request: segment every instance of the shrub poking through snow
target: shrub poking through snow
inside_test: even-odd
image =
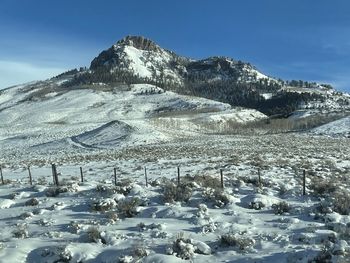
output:
[[[122,180],[117,182],[116,189],[117,187],[117,193],[124,194],[125,196],[129,194],[133,187],[133,182],[129,179],[124,179]]]
[[[333,210],[338,213],[344,215],[349,215],[350,213],[350,193],[347,191],[345,190],[341,190],[343,191],[337,191],[332,197]]]
[[[16,229],[12,232],[12,233],[14,237],[20,239],[24,239],[29,237],[28,231],[26,225],[20,225],[16,227],[18,228]]]
[[[250,202],[249,204],[249,208],[251,209],[260,210],[265,207],[265,205],[262,201],[258,201],[256,202]]]
[[[182,185],[178,186],[171,182],[167,182],[163,187],[163,198],[164,202],[168,203],[177,202],[186,202],[191,198],[192,194],[192,188],[186,185]]]
[[[182,181],[186,183],[184,184],[189,184],[191,185],[196,184],[206,188],[208,187],[216,189],[217,188],[221,188],[221,182],[218,177],[214,177],[207,175],[198,175],[194,176],[186,176],[182,178]]]
[[[325,225],[327,226],[327,227],[337,233],[338,237],[342,239],[349,239],[350,237],[350,223],[345,224],[343,223],[329,223]]]
[[[116,193],[115,187],[108,186],[106,185],[102,185],[100,184],[96,186],[96,191],[100,193],[108,195],[112,195],[112,194]]]
[[[39,204],[39,200],[36,198],[32,198],[27,201],[25,203],[26,206],[35,206]]]
[[[64,178],[60,180],[60,187],[65,186],[69,188],[77,188],[78,186],[77,182],[79,182],[79,178],[75,176],[71,176],[70,178]]]
[[[109,199],[103,199],[96,201],[95,201],[91,204],[91,208],[93,211],[104,212],[108,211],[116,207],[117,203],[116,204],[115,200],[111,199],[107,198]]]
[[[19,217],[19,218],[24,220],[33,216],[34,214],[31,212],[26,212],[22,213]]]
[[[12,183],[13,181],[8,179],[4,179],[3,182],[4,185],[7,185]],[[1,182],[0,182],[1,185],[3,183]]]
[[[39,177],[36,182],[37,185],[47,185],[48,184],[46,178],[44,177]]]
[[[122,194],[126,196],[127,195],[129,194],[132,188],[132,186],[131,181],[127,180],[123,180],[125,181],[119,182],[118,181],[116,186],[113,185],[113,186],[102,185],[102,184],[96,186],[96,191],[102,195],[106,197],[106,196],[110,196],[116,193]]]
[[[322,249],[324,250],[320,251],[314,259],[308,261],[308,263],[332,263],[332,255],[331,251],[327,249]]]
[[[69,192],[77,192],[79,187],[80,186],[76,183],[71,181],[68,183],[69,182],[64,182],[67,184],[53,187],[50,187],[46,189],[46,196],[51,197],[57,197],[59,194]]]
[[[89,242],[93,242],[97,243],[102,242],[100,243],[106,244],[106,240],[104,239],[102,234],[100,230],[96,227],[94,226],[92,226],[87,229],[87,238]]]
[[[65,247],[60,247],[62,246],[56,247],[57,246],[53,247],[44,248],[43,249],[40,254],[42,258],[46,258],[46,259],[42,261],[48,262],[70,262],[70,261],[72,258],[71,252],[66,249]],[[42,262],[41,259],[40,262]]]
[[[153,229],[159,230],[161,230],[165,227],[161,224],[156,224],[154,223],[147,225],[145,223],[141,222],[136,226],[141,230],[139,231],[155,230]]]
[[[96,191],[101,195],[107,197],[107,196],[111,196],[117,192],[117,188],[114,186],[109,186],[101,184],[100,184],[96,186]]]
[[[18,199],[20,197],[20,193],[16,192],[15,193],[11,193],[9,196],[10,199],[13,200]]]
[[[149,255],[150,253],[150,251],[144,246],[139,246],[135,248],[133,252],[133,257],[139,259],[143,258]]]
[[[162,185],[162,180],[158,179],[154,179],[156,180],[151,180],[149,183],[150,186],[155,187]]]
[[[203,192],[203,196],[206,200],[214,203],[214,207],[221,208],[228,204],[231,200],[231,196],[223,190],[222,189],[218,189],[206,188]]]
[[[112,224],[113,224],[119,221],[119,217],[117,213],[114,211],[109,211],[104,215],[106,215],[106,219],[107,218],[109,223]]]
[[[68,192],[68,188],[66,187],[50,187],[49,189],[48,187],[45,193],[47,197],[56,197],[61,193],[63,193]]]
[[[334,262],[345,263],[349,262],[350,250],[346,241],[342,240],[340,240],[335,243],[329,242],[328,241],[319,253],[318,253],[314,259],[308,261],[308,263],[330,263]]]
[[[208,207],[204,204],[199,204],[197,213],[196,214],[198,217],[203,218],[208,217],[209,215]]]
[[[230,233],[222,235],[221,235],[219,239],[221,245],[226,246],[232,246],[237,247],[241,250],[244,250],[251,247],[255,244],[255,240],[249,237],[245,237],[243,234],[237,233]]]
[[[272,205],[272,208],[275,214],[277,214],[281,215],[285,213],[287,213],[291,210],[291,206],[286,202],[285,201],[281,201],[281,202]]]
[[[191,240],[189,239],[185,239],[183,233],[179,233],[175,241],[173,242],[172,247],[168,249],[168,254],[170,254],[174,255],[179,258],[187,260],[193,258],[193,257],[195,253],[195,248],[193,244],[191,244]]]
[[[202,226],[202,233],[206,233],[204,234],[215,232],[218,227],[218,224],[215,222],[209,222],[209,223]]]
[[[140,199],[138,198],[132,197],[134,198],[127,198],[119,201],[118,204],[118,212],[119,212],[121,216],[129,218],[136,216],[139,212],[138,207],[140,204]]]
[[[81,231],[82,225],[75,221],[71,221],[69,225],[68,226],[69,230],[73,233],[75,234],[79,233],[80,229]]]
[[[168,248],[167,253],[170,254],[174,255],[182,259],[187,260],[193,258],[193,257],[195,253],[208,255],[212,253],[211,249],[208,245],[203,242],[184,238],[184,234],[183,233],[179,233],[176,238],[176,240],[172,243],[172,247]]]
[[[331,208],[332,204],[328,201],[326,200],[322,200],[319,204],[316,205],[314,210],[315,214],[315,219],[324,218],[325,215],[333,212],[332,207]]]
[[[259,178],[258,180],[258,175],[253,175],[255,176],[242,176],[238,177],[238,179],[246,184],[251,184],[256,187],[260,187]],[[261,180],[261,186],[267,187],[271,187],[272,185],[269,181],[262,179]]]
[[[318,178],[316,179],[314,178],[309,186],[313,193],[313,195],[320,196],[327,196],[335,192],[337,188],[333,181],[325,180]]]

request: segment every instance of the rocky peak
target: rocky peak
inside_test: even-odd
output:
[[[169,51],[163,49],[153,41],[142,36],[126,36],[108,49],[102,52],[91,62],[90,69],[93,70],[104,66],[124,68],[126,67],[129,68],[130,60],[134,60],[135,56],[129,56],[128,52],[134,52],[129,48],[131,47],[135,48],[142,52],[148,53],[149,52],[153,52],[154,55],[159,56],[173,56],[173,53]],[[137,64],[139,64],[143,61],[133,61]],[[150,58],[147,54],[148,60]]]
[[[161,48],[154,42],[153,41],[142,36],[126,36],[126,37],[118,41],[116,45],[119,46],[127,45],[128,46],[132,46],[138,49],[143,50],[150,51],[154,51],[156,52],[160,50]]]

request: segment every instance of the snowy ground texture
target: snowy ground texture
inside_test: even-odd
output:
[[[346,117],[341,119],[340,119],[326,124],[321,126],[314,129],[313,132],[317,134],[333,136],[343,136],[350,137],[350,117]]]
[[[0,262],[52,263],[57,262],[85,263],[146,262],[350,262],[350,200],[349,183],[350,169],[349,138],[293,133],[261,135],[219,135],[232,125],[265,118],[266,116],[254,110],[235,108],[223,103],[166,92],[152,85],[134,85],[112,89],[99,84],[90,89],[62,90],[40,84],[21,86],[3,91],[0,95],[0,160],[2,176],[0,180]],[[53,184],[51,162],[57,165],[59,186]],[[348,119],[329,125],[348,128]],[[306,192],[303,196],[303,170],[306,171]],[[326,125],[319,134],[333,134]],[[29,184],[29,166],[34,184]],[[223,189],[221,184],[220,169],[223,176]],[[85,180],[81,180],[80,167]],[[178,182],[178,166],[181,177]]]
[[[349,170],[350,160],[348,139],[326,139],[322,137],[311,138],[299,135],[272,135],[260,137],[211,136],[201,139],[189,139],[124,149],[109,155],[109,161],[100,153],[88,157],[84,155],[56,160],[60,186],[56,187],[52,182],[51,167],[43,161],[41,166],[32,166],[33,186],[29,184],[28,173],[23,164],[11,165],[3,169],[4,185],[0,185],[0,262],[7,262],[245,262],[349,262],[350,252],[350,215]],[[302,168],[307,170],[306,195],[302,196]],[[223,169],[224,189],[221,189],[219,169]],[[177,187],[177,167],[180,167],[180,187]],[[144,167],[147,167],[148,188],[145,184]],[[79,166],[83,166],[84,182],[80,178]],[[37,157],[28,159],[28,163],[38,163]],[[114,181],[114,166],[117,174],[117,186]],[[258,180],[258,169],[261,175],[261,186]]]

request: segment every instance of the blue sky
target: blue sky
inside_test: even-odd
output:
[[[337,89],[350,92],[350,1],[346,0],[220,0],[176,0],[171,1],[161,0],[130,0],[126,1],[110,0],[89,1],[85,0],[1,0],[0,5],[0,88],[28,81],[47,78],[66,70],[82,66],[89,66],[91,60],[101,52],[126,35],[142,35],[152,39],[163,47],[174,51],[181,55],[197,58],[202,58],[214,55],[222,55],[249,62],[257,66],[259,70],[268,75],[285,79],[299,79],[330,83],[334,85]]]

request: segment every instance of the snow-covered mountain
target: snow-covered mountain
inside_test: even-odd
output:
[[[293,113],[293,118],[303,118],[308,115],[335,112],[344,112],[350,108],[350,96],[336,91],[330,87],[316,84],[302,82],[298,87],[292,82],[285,82],[265,75],[250,64],[224,57],[213,57],[201,60],[194,60],[180,56],[159,46],[152,41],[141,37],[129,36],[119,41],[114,45],[100,54],[92,61],[89,69],[71,70],[51,79],[13,87],[0,91],[0,148],[15,154],[28,150],[41,152],[56,151],[97,150],[170,140],[181,137],[194,136],[231,131],[243,123],[265,119],[276,113]]]
[[[212,57],[200,60],[195,60],[178,55],[171,51],[162,48],[151,40],[138,36],[127,36],[108,49],[100,53],[91,63],[89,70],[81,72],[64,86],[72,88],[83,85],[97,83],[103,83],[108,85],[116,83],[144,83],[153,84],[167,90],[176,92],[185,95],[191,95],[216,100],[236,106],[242,106],[256,109],[268,115],[281,115],[288,116],[296,110],[309,109],[336,111],[350,110],[350,96],[336,91],[328,85],[298,81],[285,81],[265,75],[251,64],[225,57]]]
[[[110,48],[99,54],[91,63],[90,69],[94,71],[105,67],[108,71],[113,72],[123,70],[142,78],[156,79],[161,77],[173,81],[178,84],[182,84],[184,80],[180,77],[187,69],[180,64],[175,62],[182,59],[174,53],[160,47],[152,41],[141,37],[135,37],[129,36],[117,42],[117,43]],[[189,60],[185,58],[181,58],[187,63]]]
[[[194,60],[179,56],[142,37],[126,37],[95,58],[89,68],[74,69],[48,80],[19,85],[0,91],[0,262],[48,263],[53,262],[260,262],[349,262],[350,249],[349,242],[349,190],[350,139],[349,95],[338,92],[326,85],[293,81],[287,82],[266,76],[250,64],[223,57],[213,57],[201,60]],[[291,115],[287,118],[276,118],[275,113]]]
[[[29,85],[26,89],[31,89],[31,93],[18,95],[17,100],[22,97],[27,100],[35,100],[53,91],[58,94],[62,94],[70,90],[79,89],[86,89],[112,91],[117,87],[121,89],[133,84],[149,84],[166,91],[171,91],[179,94],[205,98],[240,107],[252,108],[267,115],[288,116],[303,112],[307,115],[317,113],[350,111],[350,95],[336,91],[331,86],[301,81],[286,81],[265,75],[251,64],[225,57],[212,57],[200,60],[195,60],[178,55],[171,51],[164,49],[151,40],[138,36],[127,36],[116,43],[93,59],[89,69],[71,70],[49,80]],[[0,97],[0,102],[5,99]]]
[[[183,85],[186,79],[199,75],[203,75],[213,80],[218,79],[227,79],[234,78],[238,81],[245,82],[254,82],[262,79],[266,79],[277,82],[277,81],[263,74],[248,63],[245,63],[225,57],[212,57],[201,60],[194,60],[180,56],[171,51],[162,48],[151,40],[138,36],[128,36],[119,41],[110,48],[100,53],[92,62],[90,68],[93,71],[104,68],[111,72],[123,70],[142,78],[147,78],[154,81],[158,80],[180,85]]]

